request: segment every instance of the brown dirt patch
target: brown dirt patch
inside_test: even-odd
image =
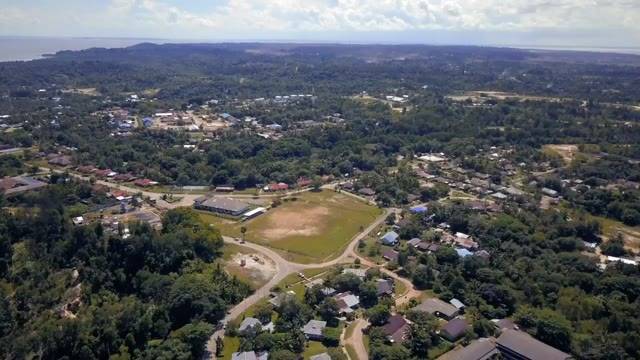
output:
[[[548,149],[559,154],[563,159],[566,163],[570,163],[575,157],[578,151],[577,145],[565,144],[552,144],[544,146]]]
[[[329,215],[329,208],[322,206],[315,206],[310,208],[298,209],[282,209],[278,211],[278,215],[269,219],[267,228],[259,232],[262,236],[271,240],[280,240],[292,236],[311,236],[320,234],[323,225]]]

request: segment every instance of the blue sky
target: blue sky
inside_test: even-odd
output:
[[[604,47],[640,47],[640,0],[64,0],[0,0],[0,36],[66,36],[209,40],[278,40],[457,44],[475,44]]]

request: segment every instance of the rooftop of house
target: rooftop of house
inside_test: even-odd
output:
[[[469,327],[469,323],[465,319],[459,318],[455,318],[446,323],[441,329],[441,333],[448,335],[451,338],[457,339],[464,335],[466,331]]]
[[[269,356],[269,352],[263,352],[257,353],[253,351],[248,351],[250,352],[237,352],[233,353],[231,359],[234,360],[267,360]]]
[[[515,330],[507,329],[503,329],[502,333],[496,342],[500,350],[516,354],[522,358],[533,359],[558,360],[563,360],[570,359],[571,356],[534,338],[527,333]]]
[[[326,321],[314,320],[310,320],[302,329],[303,333],[307,335],[321,336],[325,327],[326,327]]]
[[[429,298],[425,300],[420,304],[416,308],[417,310],[424,311],[432,314],[439,313],[444,315],[448,317],[452,317],[458,313],[458,309],[454,306],[436,298]]]
[[[401,315],[392,315],[387,322],[383,327],[384,332],[393,342],[400,343],[404,340],[409,324],[405,318]]]
[[[467,347],[460,347],[446,353],[438,358],[438,360],[488,360],[499,353],[496,348],[495,339],[489,338],[482,338],[472,341]]]
[[[378,296],[383,295],[389,295],[393,294],[394,288],[393,280],[387,279],[378,279],[376,282],[377,290],[377,294]]]
[[[250,328],[257,327],[261,327],[261,323],[258,319],[251,317],[246,317],[241,323],[238,329],[242,332],[243,331],[247,330]]]

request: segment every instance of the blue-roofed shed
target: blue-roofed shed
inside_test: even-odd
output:
[[[473,255],[473,253],[466,249],[462,248],[456,248],[455,251],[457,252],[458,256],[463,258],[469,256]]]
[[[381,242],[385,245],[395,246],[398,242],[399,234],[398,234],[394,231],[390,231],[383,236],[381,238]]]
[[[428,208],[425,206],[416,206],[411,208],[410,207],[410,212],[416,214],[421,214],[426,213],[428,212]]]

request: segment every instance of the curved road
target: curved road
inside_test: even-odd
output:
[[[353,262],[356,258],[360,260],[361,264],[370,267],[379,267],[379,265],[357,254],[356,249],[358,243],[385,221],[388,215],[395,213],[399,213],[399,209],[392,208],[387,210],[365,229],[354,237],[340,256],[327,262],[311,264],[301,264],[288,261],[275,251],[267,247],[248,242],[241,245],[263,254],[271,259],[276,265],[276,273],[272,279],[248,297],[228,311],[227,316],[222,320],[223,324],[238,317],[263,298],[268,296],[271,289],[289,275],[307,269],[329,267],[337,264]],[[396,304],[401,305],[413,298],[419,297],[421,293],[415,289],[410,281],[397,275],[393,272],[381,267],[382,272],[392,278],[403,283],[408,291],[396,298]],[[349,340],[354,346],[361,360],[367,359],[362,342],[362,334],[352,336]],[[207,344],[207,351],[209,359],[215,359],[215,338],[224,336],[224,330],[217,330],[210,338]],[[228,237],[223,237],[225,243],[239,244],[236,239]],[[360,322],[357,330],[361,331],[366,322]]]
[[[385,221],[388,215],[400,213],[399,209],[389,208],[365,229],[354,237],[339,257],[326,262],[311,264],[302,264],[291,262],[285,259],[275,251],[267,247],[248,242],[241,245],[263,254],[271,259],[276,265],[276,274],[265,284],[251,295],[229,310],[222,322],[224,325],[229,321],[238,317],[263,298],[269,296],[270,290],[291,274],[300,272],[306,269],[329,267],[337,264],[353,262],[356,258],[360,260],[361,264],[370,267],[379,267],[377,264],[357,254],[356,249],[358,243]],[[181,200],[172,204],[162,200],[163,193],[151,192],[124,185],[102,180],[96,180],[97,184],[121,190],[130,193],[140,193],[144,196],[156,201],[158,207],[166,209],[181,207],[189,207],[193,205],[195,199],[203,195],[185,194],[180,194]],[[408,291],[396,298],[396,304],[400,305],[421,294],[413,286],[411,282],[380,266],[382,272],[392,278],[403,283]],[[368,359],[362,340],[362,330],[368,322],[359,319],[353,336],[346,341],[354,346],[360,360]],[[207,344],[207,357],[215,360],[215,338],[224,336],[224,330],[218,330],[210,338]],[[262,194],[257,197],[265,198],[291,195],[311,190],[303,189],[277,194]],[[225,194],[220,196],[239,198],[255,198],[255,195],[241,195]],[[372,201],[355,194],[345,192],[343,193],[371,204]],[[89,177],[74,173],[70,173],[70,175],[89,182]],[[338,183],[329,183],[321,188],[335,190]],[[225,243],[239,244],[234,238],[222,237]],[[42,171],[62,173],[62,170],[53,169],[42,167]]]

